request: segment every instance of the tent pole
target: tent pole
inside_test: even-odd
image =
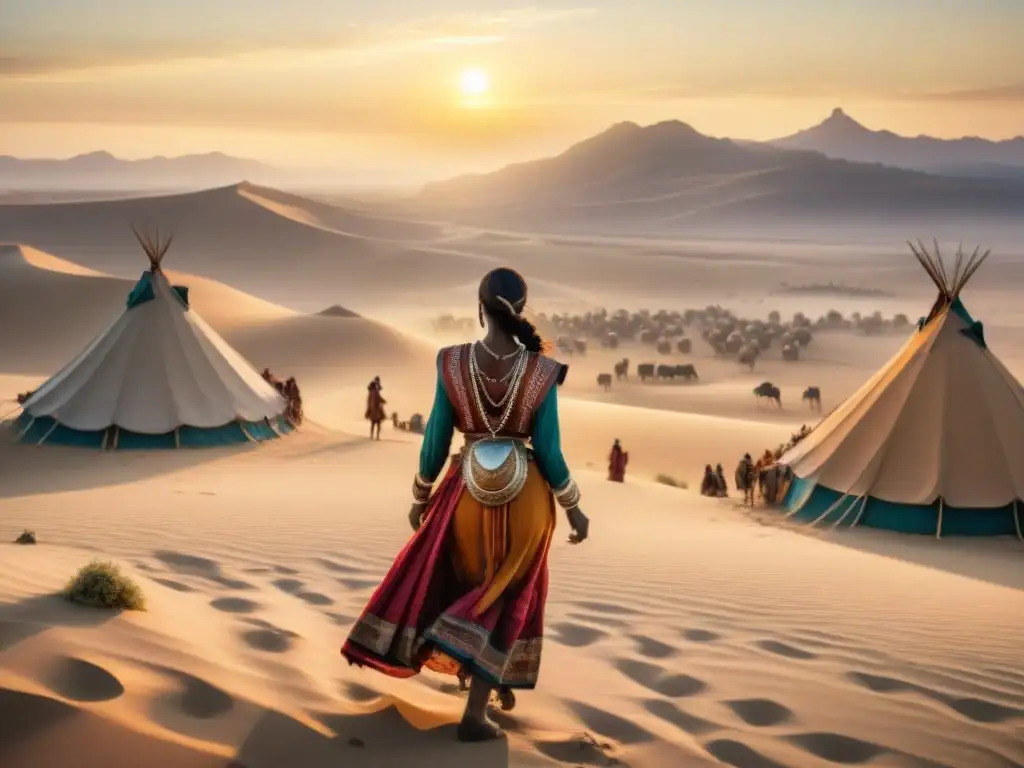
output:
[[[116,425],[114,425],[114,431],[113,450],[118,450],[119,434],[119,427]]]
[[[101,446],[101,451],[107,451],[107,445],[109,437],[109,427],[105,429]]]
[[[174,432],[175,444],[175,449],[180,449],[181,447],[179,429],[181,428],[176,427]]]
[[[30,419],[28,425],[26,425],[25,429],[20,432],[17,437],[16,441],[21,441],[27,433],[34,423],[35,417],[30,414]]]
[[[1024,540],[1024,533],[1022,533],[1022,529],[1020,515],[1018,507],[1018,501],[1015,497],[1013,506],[1014,522],[1018,539]]]
[[[942,534],[943,510],[944,506],[943,498],[940,495],[939,499],[938,516],[936,534],[936,539],[942,539]]]
[[[861,497],[860,508],[856,516],[848,528],[852,528],[857,525],[863,514],[866,504],[868,496],[866,494]],[[854,503],[833,526],[833,529],[837,528],[847,516],[853,510],[856,505],[856,499]]]
[[[54,419],[54,423],[38,442],[37,445],[42,445],[46,440],[59,425],[59,423]]]

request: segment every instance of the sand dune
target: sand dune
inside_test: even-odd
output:
[[[257,366],[301,372],[314,376],[344,370],[348,375],[364,377],[379,368],[398,368],[431,360],[434,353],[427,346],[376,321],[362,318],[307,317],[212,280],[169,270],[170,281],[189,286],[191,304],[201,316]],[[0,371],[47,376],[63,364],[123,311],[125,299],[135,282],[91,270],[27,246],[0,246],[0,328],[19,329],[27,322],[29,327],[0,336]],[[12,397],[14,392],[0,391],[0,398]]]
[[[857,533],[831,540],[756,524],[728,501],[705,500],[637,478],[622,487],[606,487],[598,471],[578,470],[595,533],[585,548],[555,544],[545,665],[540,689],[520,697],[507,744],[462,748],[452,740],[462,701],[449,682],[429,674],[405,683],[346,666],[336,652],[345,631],[404,537],[405,480],[415,463],[416,441],[400,433],[376,444],[352,437],[306,433],[276,444],[182,466],[176,454],[138,457],[36,449],[34,473],[93,474],[93,481],[34,494],[29,506],[4,493],[2,536],[13,537],[20,525],[37,529],[42,545],[7,550],[8,575],[0,592],[0,697],[18,714],[4,722],[0,750],[5,765],[60,765],[86,751],[97,766],[146,756],[155,765],[267,768],[290,765],[566,766],[813,766],[839,764],[1005,768],[1024,759],[1019,733],[1024,707],[1024,676],[1013,618],[1024,610],[1020,588],[990,584],[913,561],[932,541],[907,540],[898,559],[873,553]],[[142,583],[150,602],[147,613],[116,616],[78,609],[48,595],[97,550],[118,560]],[[95,477],[137,460],[135,482],[94,489]],[[573,461],[591,438],[570,412],[566,428]],[[603,406],[586,405],[593,421]]]
[[[325,768],[340,765],[528,768],[709,766],[811,768],[844,765],[898,768],[1008,768],[1024,764],[1024,658],[1019,651],[1024,589],[1020,542],[901,537],[877,531],[806,530],[769,512],[694,493],[704,464],[722,462],[730,475],[740,454],[775,446],[813,415],[798,399],[805,386],[821,386],[826,412],[861,385],[903,339],[819,333],[799,364],[783,363],[772,349],[751,372],[696,342],[692,355],[662,357],[635,343],[574,357],[560,398],[563,444],[593,522],[590,542],[568,546],[562,521],[554,544],[543,670],[539,690],[521,695],[515,713],[497,715],[510,735],[506,742],[472,747],[454,743],[454,726],[465,702],[450,680],[429,674],[402,682],[344,665],[337,648],[408,532],[405,518],[420,438],[387,426],[379,443],[365,439],[366,381],[381,374],[389,413],[428,413],[433,395],[437,345],[427,320],[442,307],[471,317],[479,275],[493,264],[511,263],[528,274],[534,311],[725,305],[750,316],[828,309],[921,313],[932,299],[921,275],[887,248],[862,254],[811,247],[494,236],[465,231],[436,242],[387,242],[388,225],[259,188],[236,187],[188,195],[106,203],[0,208],[0,238],[20,231],[32,246],[0,246],[0,410],[5,416],[16,393],[35,386],[122,310],[126,294],[145,265],[126,223],[182,225],[170,259],[199,313],[255,365],[300,378],[308,420],[296,435],[268,444],[198,451],[106,452],[14,444],[0,431],[0,542],[30,527],[41,540],[34,548],[0,544],[5,577],[0,592],[0,763],[15,768],[141,765],[174,768]],[[113,558],[141,583],[149,603],[145,613],[112,614],[77,608],[55,596],[75,569],[94,557]],[[991,345],[1018,375],[1024,371],[1023,315],[1015,310],[1020,268],[1008,259],[968,299]],[[693,362],[701,376],[695,384],[616,382],[607,393],[595,381],[622,356],[636,362]],[[832,280],[887,289],[885,299],[769,295],[772,288]],[[606,483],[607,451],[617,437],[631,453],[626,484]],[[782,387],[782,411],[757,405],[750,390],[766,378]],[[358,316],[309,315],[337,302]],[[690,491],[658,482],[666,474]]]
[[[122,277],[134,276],[141,255],[128,224],[175,233],[175,240],[168,265],[229,284],[248,292],[308,312],[336,302],[364,313],[384,297],[401,299],[466,283],[481,271],[481,256],[430,245],[437,228],[365,215],[247,184],[204,191],[159,197],[28,205],[0,205],[0,240],[29,244],[91,268]],[[417,275],[415,286],[395,277]],[[305,290],[295,290],[300,279]],[[422,269],[428,258],[432,268]]]

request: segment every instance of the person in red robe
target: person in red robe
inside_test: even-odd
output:
[[[368,385],[368,393],[366,413],[366,419],[370,421],[370,435],[371,439],[380,440],[380,432],[381,424],[387,417],[384,408],[386,401],[381,394],[381,386],[378,377]]]
[[[628,462],[628,453],[623,450],[618,439],[615,439],[609,458],[609,480],[616,482],[624,482],[625,469]]]

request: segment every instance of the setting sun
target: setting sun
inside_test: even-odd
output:
[[[484,95],[489,91],[490,85],[489,77],[487,72],[478,68],[470,68],[463,71],[460,76],[459,85],[460,91],[464,97],[479,97]]]

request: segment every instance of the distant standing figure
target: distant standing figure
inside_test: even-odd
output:
[[[624,482],[625,469],[628,462],[628,453],[623,450],[618,439],[615,439],[609,458],[609,480],[615,482]]]
[[[744,503],[753,506],[754,499],[755,477],[755,471],[753,462],[749,452],[743,456],[737,467],[735,479],[737,490],[742,490],[744,493]]]
[[[381,385],[378,377],[371,382],[368,387],[368,392],[367,405],[365,417],[371,422],[370,435],[371,439],[380,440],[380,431],[382,422],[386,419],[386,414],[384,408],[386,401],[381,394]]]
[[[714,497],[718,495],[718,483],[712,466],[709,463],[705,468],[700,490],[701,495]]]
[[[715,476],[717,487],[717,495],[720,497],[726,497],[728,496],[726,479],[725,479],[723,466],[720,463],[716,465],[715,472]]]

